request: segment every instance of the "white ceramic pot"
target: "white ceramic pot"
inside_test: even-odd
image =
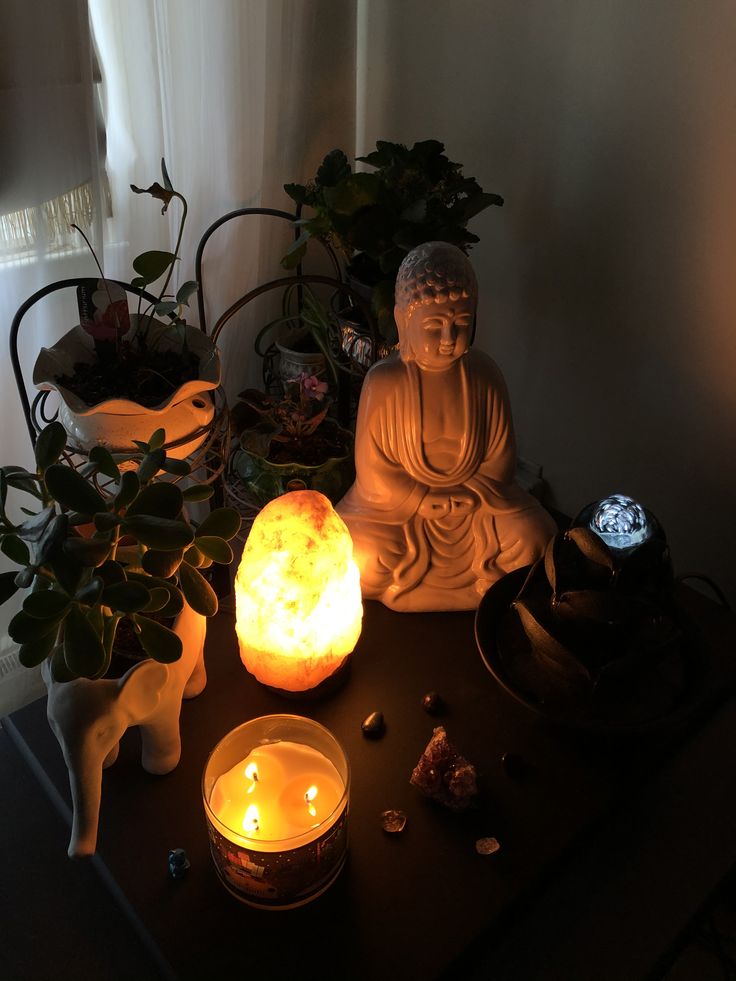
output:
[[[69,435],[70,445],[87,452],[95,445],[103,444],[112,452],[136,451],[134,440],[147,441],[156,429],[165,428],[167,443],[174,442],[210,424],[216,411],[213,400],[207,393],[217,388],[220,381],[220,362],[218,350],[206,334],[191,324],[177,329],[154,319],[152,327],[161,332],[159,342],[162,350],[179,349],[184,342],[200,359],[199,377],[186,382],[156,407],[147,408],[129,400],[113,398],[91,407],[57,380],[63,376],[73,374],[76,362],[92,362],[95,356],[93,340],[81,326],[76,326],[50,348],[42,348],[34,365],[33,382],[40,390],[56,391],[60,398],[59,419]],[[169,451],[170,456],[184,458],[195,451],[205,441],[206,433]],[[134,335],[141,322],[149,319],[131,313],[131,328],[128,338]]]
[[[325,356],[319,352],[307,352],[296,349],[302,339],[307,336],[307,332],[302,329],[288,332],[275,343],[279,353],[279,377],[284,385],[297,380],[302,374],[313,375],[323,379],[325,373]]]

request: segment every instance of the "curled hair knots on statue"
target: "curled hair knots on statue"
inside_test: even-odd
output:
[[[475,299],[477,295],[477,283],[474,271],[468,257],[457,247],[447,242],[428,242],[417,247],[407,254],[398,271],[395,290],[395,304],[405,310],[408,318],[417,306],[471,298]]]

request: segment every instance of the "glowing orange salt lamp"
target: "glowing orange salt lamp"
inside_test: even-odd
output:
[[[346,526],[324,495],[313,490],[292,491],[270,502],[256,517],[244,549],[235,582],[236,623],[241,659],[248,670],[263,684],[291,692],[304,692],[316,687],[340,667],[356,644],[361,631],[362,609],[359,572],[352,556],[352,541]]]

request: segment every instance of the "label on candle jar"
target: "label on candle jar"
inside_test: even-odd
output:
[[[337,820],[323,836],[298,848],[274,852],[259,852],[236,844],[225,837],[208,821],[208,827],[211,851],[218,873],[225,886],[236,895],[241,894],[255,904],[267,907],[281,908],[300,905],[320,894],[335,878],[344,864],[347,847],[347,806]]]

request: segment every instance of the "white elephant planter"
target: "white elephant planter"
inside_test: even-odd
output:
[[[118,680],[90,680],[82,678],[70,682],[56,683],[50,676],[49,661],[44,662],[42,673],[48,692],[47,717],[61,747],[68,770],[73,807],[73,821],[68,853],[71,858],[94,854],[96,847],[103,770],[117,759],[120,739],[129,726],[141,726],[142,766],[152,774],[166,774],[177,766],[181,753],[179,721],[182,698],[193,698],[205,688],[206,678],[203,651],[206,629],[206,618],[195,612],[186,603],[173,628],[183,641],[183,651],[179,660],[169,666],[149,659],[137,664]]]

